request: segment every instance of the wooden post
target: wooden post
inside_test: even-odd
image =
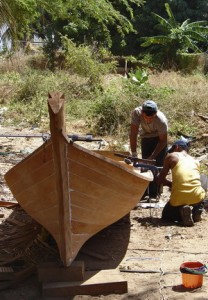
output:
[[[54,156],[54,164],[56,175],[56,186],[58,198],[59,206],[59,226],[60,237],[59,246],[60,254],[63,264],[67,267],[71,262],[69,258],[73,256],[71,253],[72,246],[71,235],[71,226],[69,225],[69,221],[71,217],[70,212],[70,207],[71,203],[70,198],[70,193],[68,173],[67,166],[67,148],[66,143],[64,138],[68,139],[67,138],[65,130],[64,105],[64,95],[58,92],[56,93],[50,93],[49,96],[48,103],[50,119],[50,125],[51,137],[53,148]]]

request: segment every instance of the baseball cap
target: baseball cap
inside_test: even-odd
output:
[[[147,112],[152,113],[156,113],[158,109],[157,105],[154,101],[150,100],[147,100],[143,103],[142,108],[142,112],[143,110],[146,114],[146,112],[149,113]]]
[[[181,139],[182,140],[179,140],[175,141],[172,145],[168,150],[168,153],[170,153],[174,151],[175,146],[180,146],[182,149],[187,150],[188,150],[189,146],[189,145],[190,144],[185,141]]]

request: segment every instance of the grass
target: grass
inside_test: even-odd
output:
[[[207,146],[207,140],[200,137],[205,133],[208,133],[207,122],[201,119],[199,115],[207,116],[208,106],[208,101],[207,97],[208,83],[207,76],[199,73],[188,75],[184,75],[180,73],[164,71],[160,73],[149,73],[147,82],[143,84],[138,84],[130,79],[126,79],[120,75],[110,73],[101,77],[97,85],[91,83],[88,76],[81,76],[69,70],[57,70],[53,73],[47,69],[32,68],[30,63],[27,65],[25,55],[21,65],[21,56],[18,62],[13,60],[13,67],[10,59],[9,64],[9,72],[5,65],[9,63],[2,59],[0,66],[2,73],[0,80],[0,113],[2,108],[6,107],[7,111],[2,112],[1,119],[1,124],[5,126],[16,126],[27,127],[38,126],[41,132],[47,130],[49,120],[48,115],[47,102],[48,92],[59,91],[64,93],[66,101],[66,115],[67,127],[71,131],[75,130],[84,134],[91,132],[95,136],[106,136],[113,141],[121,148],[128,143],[129,126],[131,120],[130,115],[133,108],[143,103],[143,101],[149,98],[157,102],[159,109],[165,113],[169,123],[169,144],[178,137],[178,132],[182,132],[187,135],[196,136],[198,139],[194,146],[204,148]],[[78,124],[82,124],[80,129]]]

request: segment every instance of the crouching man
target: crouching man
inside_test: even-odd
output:
[[[158,177],[158,183],[165,185],[170,187],[171,191],[170,199],[165,206],[162,213],[162,220],[167,221],[177,221],[181,222],[183,226],[194,226],[194,222],[197,222],[201,220],[201,216],[203,209],[203,200],[205,197],[205,190],[202,188],[200,180],[199,164],[200,163],[188,154],[188,147],[187,143],[182,140],[177,140],[172,146],[164,161],[163,168]],[[166,177],[171,169],[172,181],[168,180]]]

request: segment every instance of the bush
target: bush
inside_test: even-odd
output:
[[[177,57],[179,69],[183,71],[188,73],[192,73],[196,71],[197,70],[201,72],[204,72],[205,70],[206,62],[206,58],[204,54],[202,53],[181,53],[177,55]]]
[[[78,46],[69,39],[65,37],[62,37],[62,41],[64,49],[64,54],[66,62],[66,66],[75,73],[81,76],[89,78],[89,80],[93,88],[100,86],[101,76],[107,74],[115,69],[115,62],[102,63],[102,59],[105,52],[99,50],[95,47],[84,45],[80,45]]]

